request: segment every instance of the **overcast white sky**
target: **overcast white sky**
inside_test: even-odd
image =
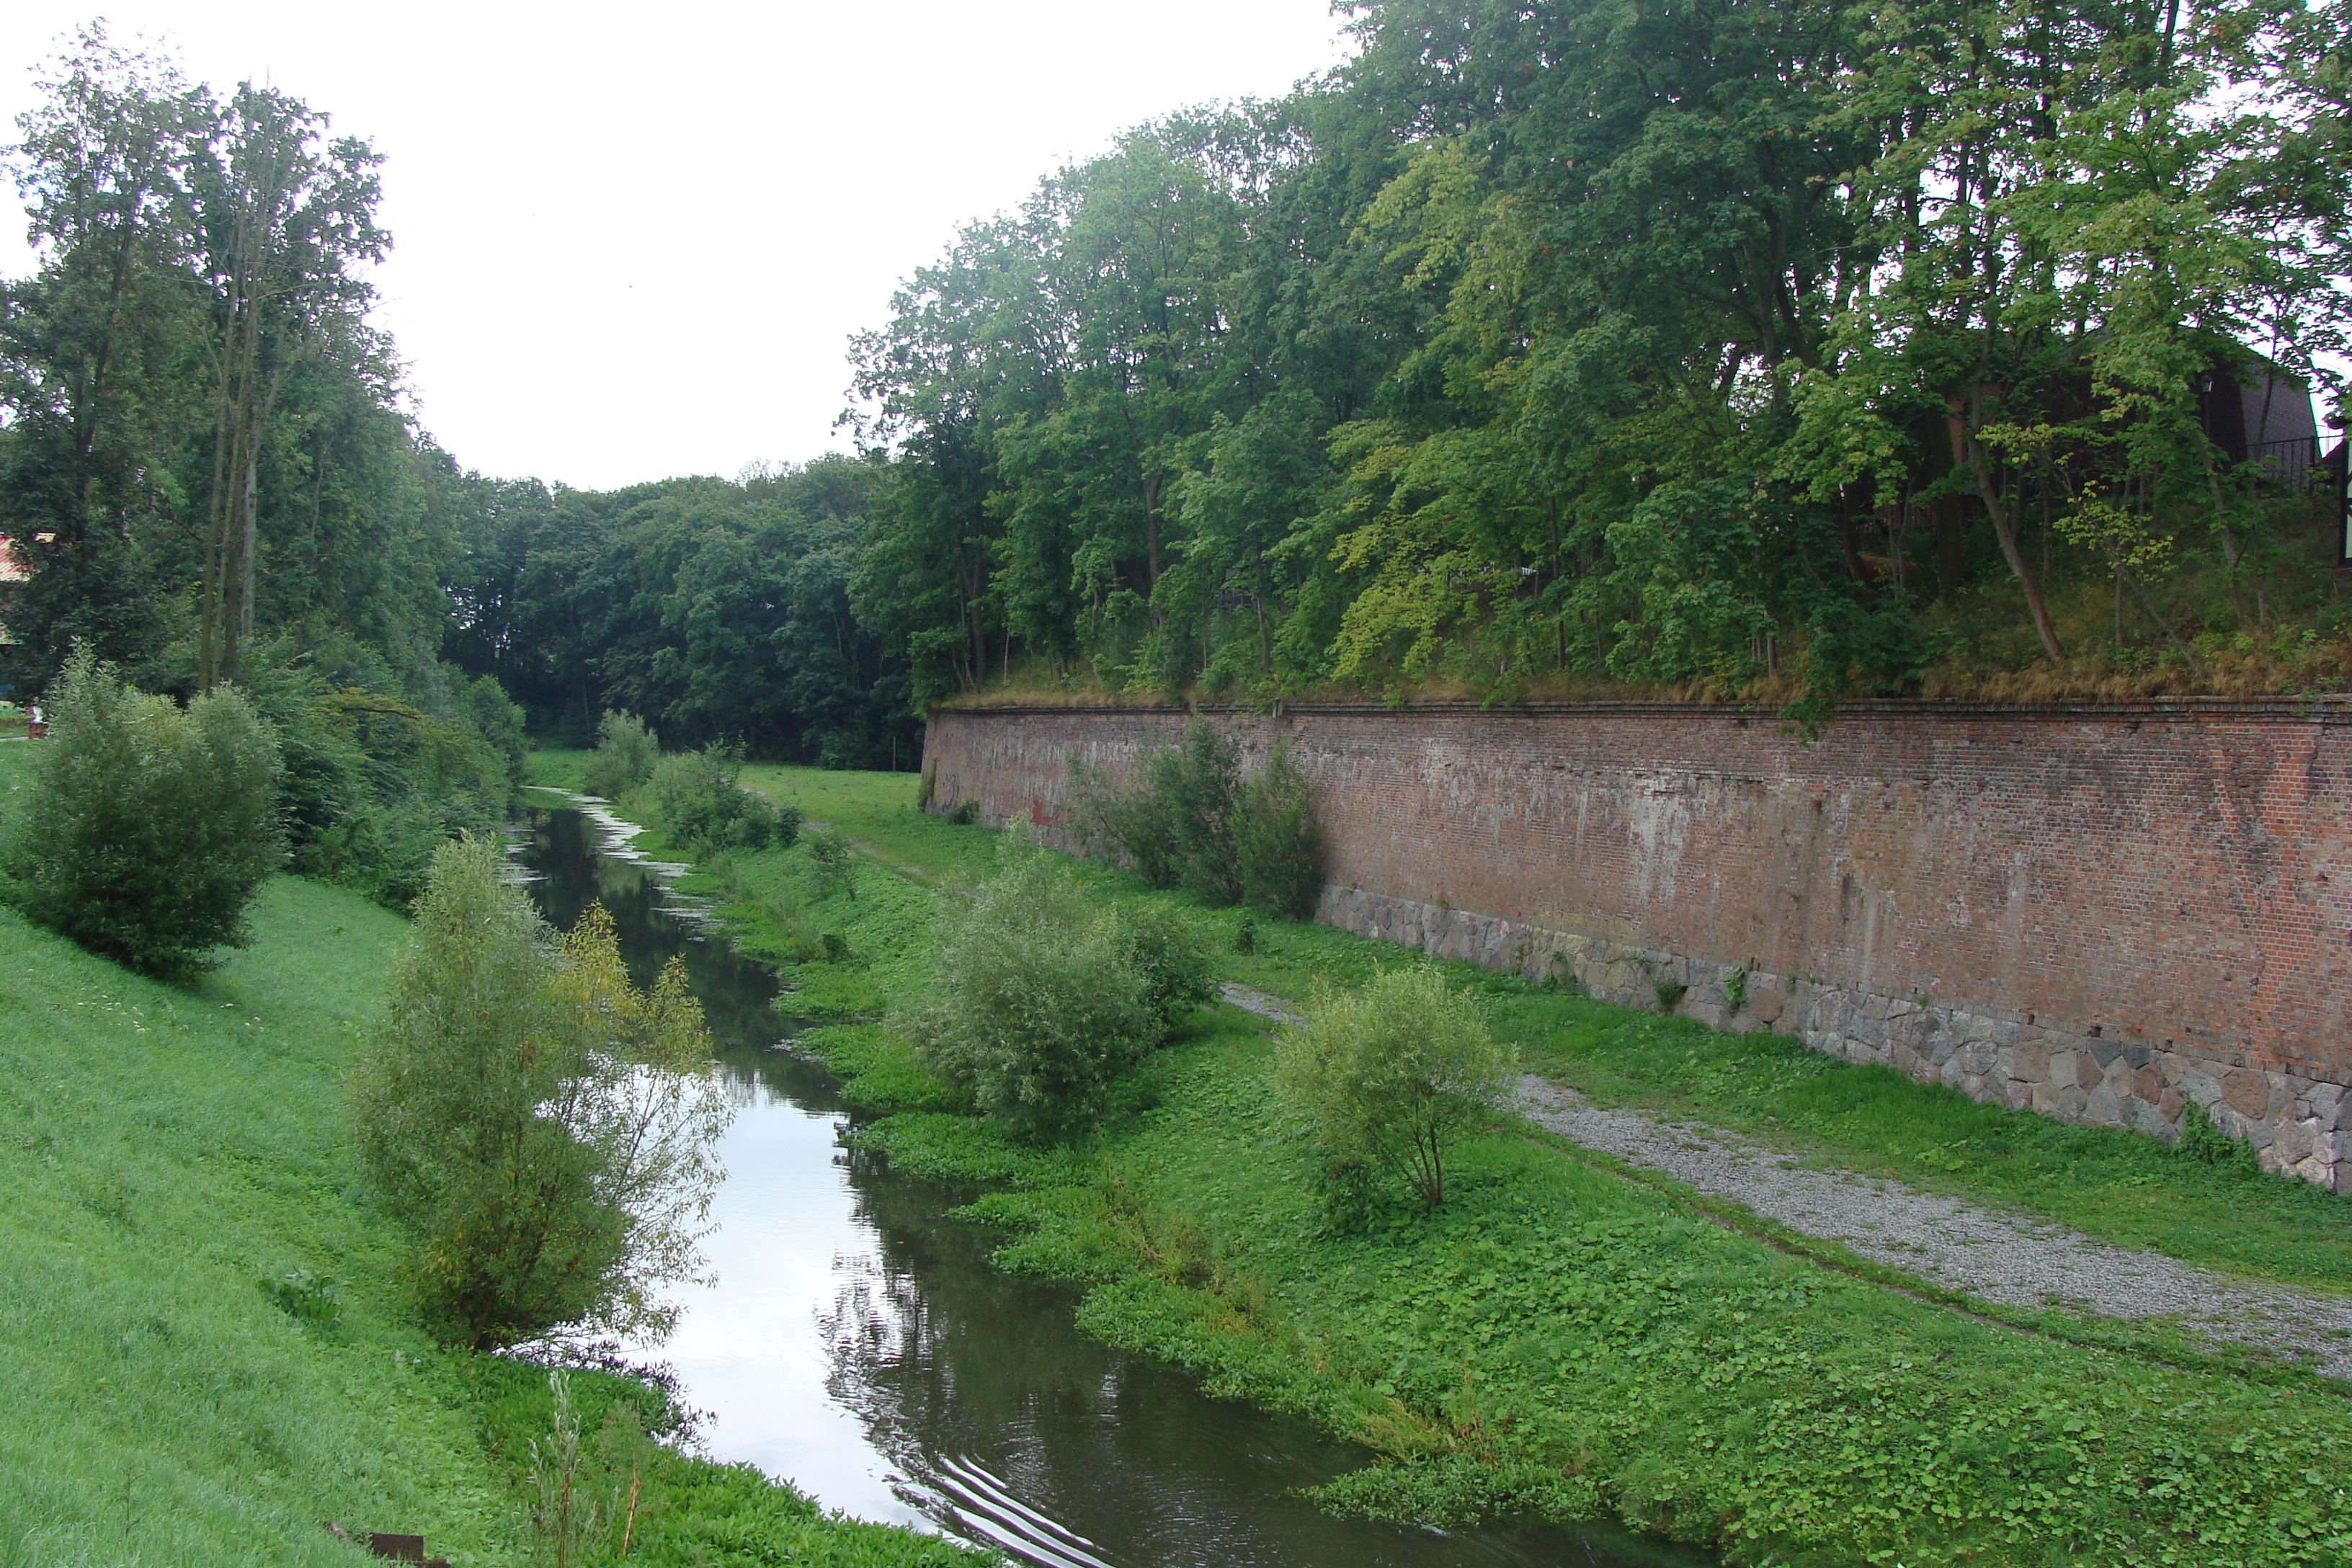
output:
[[[138,35],[175,44],[188,75],[225,89],[246,77],[273,80],[387,153],[383,215],[397,247],[379,276],[378,321],[396,335],[422,423],[467,468],[600,488],[685,473],[733,473],[755,459],[803,459],[843,443],[831,428],[845,400],[847,335],[882,322],[896,281],[940,253],[959,222],[1013,206],[1052,166],[1101,150],[1123,126],[1206,100],[1276,95],[1342,58],[1339,23],[1323,0],[888,0],[877,4],[404,4],[12,0],[0,12],[0,142],[32,97],[31,68],[82,22],[102,13],[119,43]],[[21,275],[30,265],[10,187],[1,186],[0,273]]]

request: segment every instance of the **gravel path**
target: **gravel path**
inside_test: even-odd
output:
[[[1797,1157],[1748,1142],[1712,1126],[1595,1106],[1576,1092],[1530,1075],[1519,1080],[1513,1105],[1532,1121],[1576,1142],[1663,1173],[1711,1196],[1729,1199],[1796,1232],[1840,1243],[1864,1257],[1951,1290],[2023,1308],[2055,1308],[2127,1320],[2168,1319],[2205,1339],[2314,1357],[2325,1376],[2352,1380],[2352,1298],[2229,1279],[2154,1253],[2116,1247],[2057,1225],[2000,1212],[1851,1172],[1801,1169]],[[1297,1019],[1274,998],[1230,983],[1222,988],[1228,1003],[1278,1023]]]
[[[1596,1107],[1573,1091],[1528,1075],[1520,1080],[1514,1106],[1538,1123],[1575,1142],[1661,1173],[1710,1195],[1727,1198],[1801,1234],[1835,1241],[1875,1261],[1979,1299],[2028,1308],[2053,1307],[2127,1320],[2168,1318],[2207,1339],[2315,1357],[2325,1375],[2352,1380],[2352,1299],[2221,1277],[2158,1254],[2113,1246],[2060,1226],[2011,1215],[1854,1173],[1799,1168],[1797,1157],[1745,1142],[1717,1128]]]

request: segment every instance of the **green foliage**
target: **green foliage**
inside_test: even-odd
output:
[[[483,1435],[493,1455],[522,1479],[536,1563],[587,1565],[624,1562],[656,1568],[976,1568],[988,1560],[958,1543],[910,1530],[864,1523],[828,1513],[793,1487],[769,1479],[751,1465],[722,1465],[681,1450],[679,1412],[667,1390],[650,1381],[590,1366],[547,1369],[501,1357],[476,1368]]]
[[[390,907],[404,910],[421,892],[436,846],[464,833],[488,834],[503,823],[520,773],[515,708],[493,684],[451,682],[445,666],[405,679],[358,644],[297,655],[282,641],[255,651],[249,660],[256,707],[276,725],[285,763],[280,802],[296,870],[357,889]]]
[[[1240,879],[1234,852],[1234,822],[1240,793],[1238,749],[1197,714],[1188,721],[1179,744],[1154,752],[1143,764],[1144,784],[1136,805],[1136,827],[1129,850],[1154,887],[1180,886],[1212,905],[1232,904],[1240,897]]]
[[[354,1191],[341,1077],[408,935],[404,922],[351,891],[297,878],[267,882],[250,912],[257,941],[190,988],[147,981],[0,910],[0,1298],[43,1310],[0,1314],[0,1406],[72,1413],[70,1421],[0,1420],[0,1559],[165,1562],[185,1568],[349,1564],[355,1552],[323,1529],[422,1531],[432,1552],[475,1563],[525,1563],[530,1549],[528,1436],[551,1431],[544,1372],[503,1359],[438,1350],[414,1329],[399,1274],[407,1254],[396,1227]],[[667,1568],[759,1568],[782,1561],[825,1568],[947,1568],[970,1557],[934,1536],[830,1518],[803,1495],[743,1467],[715,1466],[646,1438],[670,1430],[658,1392],[598,1373],[571,1373],[590,1483],[617,1475],[625,1500],[630,1455],[650,1450],[629,1562]],[[0,748],[0,794],[29,770],[31,747]],[[641,1426],[612,1418],[622,1403],[643,1412]]]
[[[1179,886],[1182,867],[1174,838],[1175,826],[1158,794],[1148,787],[1124,793],[1114,791],[1099,772],[1074,756],[1070,761],[1067,791],[1070,805],[1069,827],[1078,846],[1087,855],[1124,866],[1152,888],[1165,889]]]
[[[502,859],[492,842],[468,839],[440,848],[415,915],[416,946],[393,975],[391,1003],[352,1079],[356,1148],[372,1187],[414,1240],[410,1281],[425,1324],[445,1342],[490,1349],[573,1325],[661,1332],[675,1311],[655,1300],[656,1286],[691,1268],[693,1231],[717,1177],[706,1150],[727,1118],[723,1095],[710,1078],[701,1016],[675,963],[650,995],[635,989],[621,964],[609,920],[594,908],[560,944],[501,874]]]
[[[952,1081],[968,1085],[979,1107],[1020,1136],[1040,1142],[1069,1138],[1091,1128],[1108,1100],[1113,1081],[1144,1058],[1205,989],[1204,964],[1179,934],[1158,923],[1129,923],[1094,909],[1066,871],[1041,848],[1015,845],[1000,870],[973,892],[969,902],[943,912],[936,937],[936,993],[903,1014],[898,1026]]]
[[[1531,1068],[1601,1102],[1633,1104],[1721,1125],[1766,1142],[1815,1152],[1852,1168],[2003,1208],[2033,1214],[2124,1247],[2151,1248],[2205,1267],[2339,1289],[2352,1289],[2352,1237],[2342,1225],[2342,1197],[2290,1179],[2242,1180],[2254,1166],[2247,1146],[2211,1131],[2215,1163],[2198,1157],[2207,1144],[2183,1116],[2183,1141],[2171,1146],[2137,1132],[2070,1124],[1977,1102],[1941,1084],[1922,1084],[1887,1068],[1845,1063],[1770,1033],[1735,1035],[1576,997],[1510,989],[1495,998],[1496,1029],[1519,1046]]]
[[[1322,1495],[1348,1511],[1403,1520],[1597,1506],[1633,1524],[1748,1558],[2032,1566],[2063,1559],[2327,1564],[2344,1556],[2330,1456],[2347,1441],[2343,1404],[2288,1371],[2250,1378],[2138,1356],[2128,1328],[2095,1351],[2067,1338],[2063,1319],[2018,1333],[1824,1268],[1505,1122],[1452,1150],[1443,1209],[1398,1222],[1391,1190],[1368,1194],[1369,1226],[1332,1226],[1318,1186],[1329,1159],[1277,1093],[1263,1020],[1215,1011],[1128,1079],[1153,1113],[1108,1124],[1099,1146],[1041,1150],[969,1113],[905,1038],[857,1024],[815,1030],[803,1041],[848,1079],[853,1100],[876,1113],[854,1136],[918,1179],[997,1186],[965,1215],[1009,1230],[999,1261],[1066,1278],[1086,1291],[1080,1321],[1124,1348],[1177,1362],[1222,1394],[1301,1414],[1391,1459]],[[1727,1035],[1449,965],[1428,965],[1484,999],[1491,1027],[1541,1068],[1604,1098],[1677,1108],[1846,1163],[2055,1216],[2125,1243],[2340,1286],[2352,1266],[2337,1195],[2293,1183],[2242,1183],[2152,1139],[2052,1121],[1823,1057],[1783,1037]],[[757,784],[791,796],[923,881],[875,878],[850,931],[871,961],[840,1017],[928,984],[939,932],[922,915],[986,868],[990,837],[915,811],[915,778],[757,769]],[[1301,995],[1318,974],[1361,984],[1399,961],[1393,950],[1324,927],[1265,924],[1258,954],[1227,958],[1223,972],[1279,996]],[[1206,930],[1223,921],[1079,868],[1066,873],[1094,911],[1142,905]],[[758,857],[751,869],[802,876],[798,857]]]
[[[0,910],[0,1297],[40,1310],[0,1314],[0,1405],[13,1412],[71,1412],[70,1420],[0,1419],[0,1560],[164,1561],[192,1568],[239,1568],[258,1561],[328,1568],[351,1557],[320,1524],[426,1531],[436,1551],[478,1561],[504,1561],[517,1519],[453,1389],[455,1369],[400,1313],[391,1228],[353,1197],[339,1079],[354,1034],[377,1006],[404,923],[350,891],[282,877],[265,884],[248,916],[257,940],[192,986],[148,981]],[[268,1287],[303,1283],[292,1302],[340,1303],[331,1330]],[[32,762],[22,744],[0,750],[0,780],[17,782]]]
[[[222,92],[188,81],[168,58],[117,45],[94,23],[38,71],[38,92],[22,122],[21,191],[38,250],[31,276],[7,281],[0,330],[0,514],[31,578],[10,591],[11,679],[37,690],[60,668],[72,642],[85,640],[151,689],[252,683],[251,659],[278,633],[321,644],[354,637],[396,657],[438,647],[450,616],[443,578],[464,547],[438,503],[454,467],[415,430],[401,405],[396,353],[366,316],[373,296],[367,277],[388,240],[375,222],[379,157],[360,138],[329,133],[327,116],[267,84]]]
[[[1234,821],[1233,847],[1240,901],[1286,920],[1305,920],[1312,917],[1323,887],[1324,840],[1305,786],[1283,745],[1275,747],[1264,766],[1244,784]]]
[[[1358,1235],[1315,1223],[1310,1176],[1320,1152],[1291,1134],[1268,1089],[1265,1047],[1232,1034],[1167,1058],[1160,1110],[1107,1149],[1092,1183],[1053,1169],[1011,1173],[1021,1187],[965,1211],[1016,1232],[998,1258],[1083,1285],[1082,1325],[1129,1349],[1178,1362],[1223,1393],[1307,1415],[1388,1461],[1318,1494],[1349,1514],[1454,1525],[1534,1508],[1581,1521],[1597,1507],[1637,1528],[1750,1559],[2041,1565],[2055,1558],[2204,1562],[2219,1542],[2231,1561],[2317,1568],[2350,1545],[2331,1512],[2336,1479],[2318,1461],[2347,1421],[2340,1402],[2320,1389],[2263,1387],[2220,1372],[2191,1373],[1992,1327],[1795,1258],[1572,1154],[1512,1135],[1465,1142],[1445,1208],[1418,1223]],[[1127,1217],[1140,1211],[1192,1222],[1206,1268],[1173,1279],[1166,1266],[1173,1232],[1142,1232]]]
[[[261,882],[285,858],[277,809],[281,761],[276,736],[239,692],[225,687],[181,710],[167,699],[140,693],[83,649],[69,660],[52,699],[54,718],[29,784],[30,796],[10,825],[8,852],[16,900],[29,916],[92,950],[152,973],[184,973],[202,967],[215,949],[247,942],[244,914]]]
[[[1118,957],[1140,982],[1143,1004],[1158,1023],[1162,1038],[1173,1035],[1196,1008],[1215,995],[1208,953],[1188,926],[1164,911],[1146,906],[1122,908],[1112,913]]]
[[[595,749],[583,775],[583,792],[614,801],[649,782],[660,758],[659,743],[639,719],[629,713],[607,710],[598,721]]]
[[[1277,747],[1255,775],[1243,781],[1237,747],[1197,715],[1187,722],[1181,743],[1149,754],[1140,788],[1122,794],[1112,791],[1098,773],[1073,761],[1069,788],[1073,832],[1085,850],[1125,865],[1155,889],[1183,888],[1213,906],[1244,902],[1288,919],[1310,914],[1321,889],[1322,838],[1304,785],[1284,748]]]
[[[733,480],[678,479],[599,493],[472,475],[452,476],[446,489],[449,523],[468,547],[450,586],[459,612],[448,655],[469,670],[494,675],[531,711],[533,727],[574,746],[587,743],[600,709],[625,709],[647,720],[674,747],[739,739],[750,753],[836,768],[914,768],[921,749],[903,660],[891,653],[887,623],[854,612],[851,600],[874,506],[888,478],[881,464],[830,455],[803,465],[753,468]]]
[[[1276,1080],[1286,1100],[1308,1121],[1326,1155],[1339,1167],[1360,1166],[1404,1184],[1428,1210],[1444,1202],[1447,1153],[1507,1095],[1517,1068],[1516,1053],[1496,1043],[1476,1000],[1454,990],[1433,969],[1413,968],[1383,972],[1359,990],[1320,994],[1304,1023],[1283,1037]]]
[[[2242,1179],[2261,1180],[2264,1174],[2252,1147],[2242,1140],[2232,1138],[2221,1130],[2210,1109],[2192,1103],[2183,1109],[2179,1122],[2179,1151],[2186,1157],[2212,1167],[2223,1174]]]
[[[415,1294],[429,1328],[446,1342],[477,1346],[506,1344],[589,1316],[622,1259],[625,1218],[598,1193],[593,1152],[570,1127],[541,1109],[562,1096],[567,1076],[583,1068],[553,1035],[548,990],[553,969],[551,937],[519,894],[499,880],[494,849],[486,842],[450,846],[436,854],[430,887],[415,910],[416,947],[395,973],[388,1014],[352,1078],[355,1142],[370,1184],[415,1241]]]
[[[893,458],[857,569],[857,610],[905,660],[919,701],[1001,685],[1281,698],[1322,684],[1498,699],[1623,688],[1771,703],[1812,733],[1843,700],[1955,684],[2231,688],[2177,628],[2218,612],[2231,631],[2327,622],[2326,521],[2312,494],[2241,442],[2309,437],[2299,401],[2340,392],[2347,304],[2339,9],[2225,3],[2188,30],[2163,10],[1771,5],[1742,12],[1387,0],[1360,8],[1346,72],[1277,101],[1163,118],[1043,180],[1020,212],[965,226],[856,345],[857,385]],[[2273,663],[2242,679],[2288,689],[2309,678]],[[2340,688],[2352,658],[2339,638],[2321,668]],[[1137,850],[1147,878],[1181,874]]]
[[[855,896],[855,852],[847,837],[828,828],[815,828],[804,835],[808,854],[819,898],[839,895]]]
[[[655,765],[647,786],[665,827],[681,843],[706,851],[790,847],[798,834],[802,818],[795,808],[774,805],[741,788],[742,752],[732,744],[715,743],[697,751],[662,757]]]
[[[324,1331],[333,1329],[341,1314],[342,1303],[337,1283],[331,1276],[318,1275],[299,1268],[276,1278],[257,1281],[261,1291],[281,1310],[297,1321]]]
[[[614,1400],[600,1427],[585,1444],[567,1372],[560,1367],[547,1373],[551,1418],[547,1431],[528,1440],[531,1489],[530,1514],[540,1558],[555,1568],[618,1555],[625,1546],[633,1546],[646,1470],[653,1454],[643,1415],[626,1399]]]

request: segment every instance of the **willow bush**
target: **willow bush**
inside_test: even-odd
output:
[[[654,765],[648,786],[664,826],[681,842],[703,851],[788,847],[796,840],[803,817],[797,807],[773,805],[740,787],[742,752],[738,746],[714,744],[698,750],[663,757]]]
[[[1206,955],[1175,921],[1097,907],[1052,855],[1032,845],[1012,843],[1003,866],[961,907],[947,911],[936,932],[935,991],[901,1013],[897,1026],[948,1079],[968,1089],[981,1110],[1022,1138],[1040,1142],[1067,1139],[1093,1125],[1108,1103],[1115,1080],[1164,1041],[1210,991]]]
[[[658,742],[641,720],[627,712],[605,711],[599,721],[595,749],[583,773],[583,792],[613,801],[648,782],[660,757]]]
[[[441,847],[415,913],[415,946],[393,976],[390,1005],[367,1043],[350,1088],[357,1148],[369,1185],[410,1237],[408,1276],[425,1325],[444,1342],[495,1349],[566,1328],[659,1338],[675,1318],[656,1295],[662,1282],[690,1277],[718,1168],[709,1151],[730,1113],[712,1068],[702,1014],[675,958],[649,993],[630,983],[608,915],[593,905],[568,936],[557,937],[503,876],[503,858],[491,840],[469,837]]]
[[[1143,761],[1141,786],[1127,793],[1113,790],[1098,773],[1074,760],[1071,770],[1072,826],[1082,850],[1132,870],[1155,889],[1184,889],[1213,907],[1242,903],[1294,920],[1310,916],[1320,890],[1324,842],[1308,795],[1285,748],[1276,746],[1256,774],[1243,778],[1238,747],[1197,715],[1189,721],[1178,744],[1155,751]]]
[[[1357,991],[1319,993],[1305,1022],[1286,1033],[1277,1044],[1277,1086],[1286,1100],[1306,1117],[1327,1158],[1337,1194],[1361,1194],[1361,1177],[1401,1183],[1429,1210],[1444,1203],[1449,1151],[1506,1095],[1517,1068],[1513,1048],[1496,1041],[1475,997],[1449,987],[1439,972],[1419,967],[1384,971]]]

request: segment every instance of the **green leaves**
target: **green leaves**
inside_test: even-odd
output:
[[[1911,690],[1939,646],[1906,621],[1946,619],[1971,574],[2005,568],[2016,598],[1970,605],[1974,648],[2009,647],[2011,621],[2062,664],[2054,583],[2207,564],[2239,581],[2283,558],[2277,507],[2246,502],[2218,406],[2269,373],[2249,353],[2316,386],[2347,331],[2342,68],[2323,23],[2272,0],[2235,0],[2185,19],[2155,10],[2082,12],[2032,0],[1859,7],[1800,0],[1727,9],[1386,0],[1363,9],[1348,69],[1279,106],[1160,122],[1046,182],[1020,217],[974,226],[898,299],[897,320],[861,348],[861,389],[881,400],[898,506],[866,571],[928,696],[1028,679],[1272,699],[1323,680],[1392,694],[1435,686],[1505,700],[1586,679],[1780,701],[1811,731],[1844,694]]]
[[[182,975],[216,961],[215,950],[246,942],[245,913],[265,878],[278,868],[286,856],[278,806],[282,759],[275,732],[235,688],[224,688],[182,709],[169,700],[138,691],[83,647],[68,663],[52,700],[52,729],[37,752],[28,799],[10,826],[7,850],[16,901],[26,914],[89,949],[150,973]]]
[[[394,973],[386,1012],[372,1031],[349,1088],[355,1143],[369,1186],[410,1238],[408,1277],[425,1325],[445,1342],[494,1349],[563,1328],[662,1334],[676,1316],[657,1288],[693,1274],[696,1239],[719,1172],[708,1151],[732,1113],[711,1067],[702,1015],[675,959],[648,993],[629,981],[609,918],[595,905],[559,941],[502,875],[503,858],[493,841],[471,838],[442,847],[415,917],[415,943]]]
[[[1435,969],[1417,967],[1382,972],[1359,990],[1320,994],[1306,1021],[1281,1037],[1276,1079],[1285,1099],[1306,1117],[1326,1154],[1339,1164],[1362,1166],[1405,1184],[1426,1210],[1444,1203],[1450,1150],[1507,1094],[1516,1066],[1516,1053],[1496,1042],[1475,998],[1453,991]]]

